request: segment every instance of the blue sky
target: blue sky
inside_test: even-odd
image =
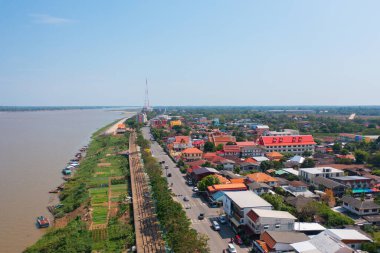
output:
[[[380,14],[380,1],[323,0],[233,1],[216,0],[160,1],[88,1],[84,0],[46,1],[6,1],[0,0],[0,105],[142,105],[144,101],[145,78],[148,78],[151,105],[378,105],[380,101]]]

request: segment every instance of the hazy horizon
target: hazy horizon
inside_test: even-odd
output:
[[[0,106],[121,106],[144,106],[145,78],[148,78],[150,105],[155,106],[371,106],[379,105],[380,83],[380,72],[378,68],[380,56],[379,1],[372,0],[360,1],[348,0],[326,1],[236,1],[156,1],[132,2],[119,0],[111,2],[75,1],[53,2],[45,0],[29,1],[0,1],[0,31],[2,35],[0,42]]]

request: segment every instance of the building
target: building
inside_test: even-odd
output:
[[[307,241],[300,242],[291,244],[291,246],[294,250],[294,252],[299,253],[355,253],[353,252],[355,251],[345,244],[336,239],[328,234],[322,232]]]
[[[271,152],[269,152],[264,155],[270,160],[273,161],[280,161],[283,157],[284,156],[280,153],[275,151]]]
[[[249,189],[258,195],[265,194],[263,193],[268,193],[271,187],[268,185],[264,183],[252,182],[253,183],[248,183],[247,185]]]
[[[209,175],[219,174],[218,173],[218,171],[213,168],[203,167],[196,169],[191,172],[190,177],[193,182],[197,182],[201,180],[205,177]]]
[[[344,193],[346,188],[343,184],[337,182],[331,179],[323,177],[315,177],[312,184],[318,188],[316,189],[323,191],[327,190],[331,190],[333,192],[334,196],[339,197],[343,196]]]
[[[146,113],[138,113],[136,116],[136,122],[139,124],[145,124],[147,121],[147,117]]]
[[[323,233],[332,237],[338,240],[343,243],[344,243],[351,248],[355,250],[357,250],[361,249],[362,242],[363,243],[368,242],[372,242],[372,240],[363,234],[354,229],[326,229]]]
[[[224,145],[223,149],[224,155],[225,156],[241,157],[240,156],[240,147],[236,145]]]
[[[312,135],[293,135],[289,136],[261,136],[259,140],[258,144],[265,147],[266,152],[272,152],[274,151],[279,152],[283,152],[281,153],[287,152],[295,154],[301,154],[307,151],[314,153],[314,148],[316,144],[314,140]]]
[[[166,119],[154,118],[156,119],[152,119],[151,122],[150,120],[151,124],[150,123],[151,127],[156,128],[162,128],[166,126],[167,122],[167,120]]]
[[[209,194],[210,195],[216,193],[214,192],[223,191],[245,191],[247,190],[247,186],[243,183],[230,183],[228,184],[219,184],[207,187],[207,191]]]
[[[192,142],[192,146],[197,148],[203,151],[204,150],[204,146],[205,142],[204,140],[193,140]]]
[[[259,156],[263,156],[265,152],[263,148],[263,147],[257,145],[255,142],[251,141],[246,141],[244,142],[236,142],[236,144],[240,149],[240,157],[244,158],[248,157]]]
[[[248,227],[252,230],[254,234],[261,234],[267,231],[293,231],[295,220],[298,219],[288,212],[283,211],[259,209],[253,208],[247,213],[248,221]]]
[[[253,182],[264,183],[270,186],[271,187],[277,186],[278,179],[277,181],[277,179],[270,176],[266,174],[261,172],[259,172],[255,173],[246,175],[247,177],[247,181],[249,182]]]
[[[303,233],[307,235],[315,235],[326,230],[326,228],[320,224],[315,222],[295,222],[294,225],[294,231]]]
[[[181,156],[184,161],[190,161],[201,160],[202,158],[203,152],[200,150],[196,148],[188,148],[184,150],[183,149]]]
[[[342,207],[351,212],[360,216],[367,215],[372,215],[379,214],[380,206],[376,204],[373,200],[362,200],[364,201],[346,195],[342,197],[342,203],[343,201]]]
[[[282,131],[266,131],[264,134],[264,136],[284,136],[299,135],[299,131],[298,130],[290,129],[285,129]]]
[[[372,179],[360,176],[342,176],[340,177],[332,177],[331,179],[337,182],[342,184],[347,187],[353,189],[364,189],[371,188],[374,184],[375,183]]]
[[[209,136],[209,141],[214,143],[214,144],[216,147],[221,144],[224,146],[225,145],[230,142],[236,143],[236,138],[233,136],[222,134],[217,135],[214,133]]]
[[[252,125],[252,128],[256,134],[256,135],[260,136],[262,135],[270,129],[268,125]]]
[[[307,184],[301,181],[290,181],[288,186],[282,186],[283,189],[292,195],[297,197],[297,196],[312,197],[316,197],[316,195],[310,191],[308,189]]]
[[[175,136],[173,142],[171,143],[172,145],[172,149],[178,152],[179,152],[188,148],[192,148],[192,141],[190,137],[191,136]]]
[[[306,241],[310,239],[304,234],[296,232],[292,232],[266,231],[261,235],[259,240],[253,242],[253,247],[256,253],[257,252],[279,253],[284,252],[292,252],[293,248],[290,244]]]
[[[252,208],[261,209],[271,210],[273,208],[272,205],[251,191],[239,191],[237,192],[225,192],[223,203],[223,208],[231,225],[235,232],[239,232],[243,226],[247,225],[248,219],[247,214]]]
[[[117,134],[123,134],[127,131],[126,126],[125,124],[121,123],[120,125],[119,123],[115,132]]]
[[[182,125],[182,121],[180,120],[171,120],[170,123],[170,127],[172,128],[176,126],[181,126]]]
[[[294,207],[299,212],[300,212],[312,202],[315,201],[311,198],[309,198],[302,196],[304,195],[300,195],[296,197],[294,196],[290,196],[285,198],[285,202]]]
[[[307,183],[312,183],[315,177],[323,177],[327,178],[338,177],[344,176],[344,171],[330,167],[317,167],[313,168],[303,168],[299,169],[299,176],[301,180]]]
[[[213,118],[211,121],[212,125],[215,126],[219,126],[220,124],[219,118]]]
[[[289,167],[293,167],[297,166],[297,167],[301,166],[301,165],[305,160],[305,158],[299,155],[297,155],[293,157],[286,161],[285,166]]]

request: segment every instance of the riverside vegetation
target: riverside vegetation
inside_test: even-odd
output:
[[[116,153],[128,149],[129,134],[114,136],[101,135],[101,130],[93,135],[92,140],[88,148],[86,157],[82,161],[78,169],[71,180],[65,184],[65,188],[59,195],[62,207],[55,210],[54,214],[56,221],[65,220],[67,224],[59,228],[52,228],[38,241],[32,246],[26,249],[25,253],[44,252],[121,252],[134,244],[133,218],[131,204],[125,201],[129,186],[129,166],[127,158]]]

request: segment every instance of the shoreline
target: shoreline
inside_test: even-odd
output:
[[[51,231],[55,231],[57,229],[67,228],[67,224],[74,222],[76,216],[81,216],[83,220],[87,221],[92,218],[92,211],[93,207],[86,201],[81,202],[80,206],[69,212],[65,213],[60,217],[54,217],[58,213],[54,211],[48,213],[52,216],[51,228],[43,233],[43,236],[38,238],[39,239],[32,244],[23,250],[26,250],[36,245],[39,241],[44,239]],[[102,138],[108,135],[111,136],[115,136],[116,130],[118,126],[123,122],[130,118],[134,117],[136,113],[129,111],[124,111],[123,115],[124,117],[116,120],[98,129],[91,134],[90,138],[87,143],[87,146],[90,146],[92,142],[97,139]],[[64,191],[62,190],[56,193],[51,193],[49,199],[53,197],[57,201],[58,199],[58,204],[62,205],[62,201],[59,200],[60,193]],[[80,159],[80,164],[85,163],[88,153],[83,154],[81,161]],[[71,178],[75,178],[75,176],[81,168],[81,166],[77,167],[79,168],[73,170],[73,174]],[[62,180],[62,185],[67,186],[70,181],[66,181]],[[51,203],[49,200],[49,205]]]

